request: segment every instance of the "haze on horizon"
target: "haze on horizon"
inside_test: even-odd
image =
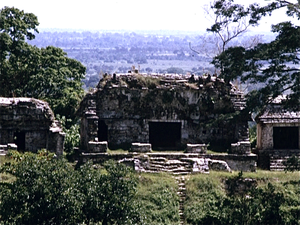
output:
[[[212,24],[206,17],[203,9],[204,5],[208,5],[212,0],[182,0],[178,1],[170,0],[88,0],[82,1],[60,0],[45,1],[35,0],[1,0],[0,5],[1,10],[4,6],[15,7],[26,12],[34,13],[38,18],[40,24],[38,29],[51,29],[94,30],[163,30],[183,31],[204,32]],[[258,32],[269,32],[272,24],[279,22],[287,18],[283,12],[275,12],[279,15],[273,14],[272,19],[267,18],[262,21],[259,27],[250,29]],[[269,2],[262,0],[258,1],[252,0],[236,0],[235,2],[241,4],[248,4],[258,2],[262,5]]]

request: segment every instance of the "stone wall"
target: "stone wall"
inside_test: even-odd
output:
[[[82,102],[78,113],[81,117],[81,146],[88,151],[88,142],[99,138],[99,141],[108,141],[109,148],[129,148],[133,142],[147,143],[151,142],[153,147],[169,149],[184,149],[187,143],[196,144],[207,144],[216,149],[221,148],[225,150],[230,148],[231,143],[248,140],[248,133],[247,122],[249,115],[243,111],[245,103],[242,93],[233,86],[216,77],[206,76],[199,77],[178,75],[156,75],[130,74],[105,76],[99,83],[97,89],[87,95]],[[168,133],[174,137],[174,142],[170,139],[163,143],[160,137],[168,138]],[[98,125],[104,123],[103,127]],[[102,131],[106,135],[101,135]]]
[[[10,143],[16,143],[18,147],[18,150],[37,152],[37,150],[44,148],[61,155],[63,150],[64,134],[58,123],[54,119],[54,115],[49,106],[46,102],[40,100],[29,98],[0,98],[0,145],[6,145]]]

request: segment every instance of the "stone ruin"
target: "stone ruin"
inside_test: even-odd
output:
[[[271,103],[256,117],[257,127],[257,153],[259,157],[258,163],[261,168],[273,170],[284,170],[285,166],[284,164],[290,156],[295,156],[300,158],[300,112],[284,108],[281,103],[285,96],[280,96]]]
[[[153,149],[162,150],[172,150],[185,149],[187,144],[209,144],[212,149],[230,149],[232,143],[248,141],[248,125],[249,115],[243,111],[245,103],[242,92],[233,86],[216,77],[206,76],[200,77],[172,75],[151,76],[138,74],[121,74],[103,78],[99,83],[97,89],[87,95],[81,103],[79,114],[81,118],[81,146],[85,151],[89,151],[89,141],[107,141],[110,149],[124,148],[129,149],[132,143],[150,143]]]
[[[169,74],[159,75],[155,74],[147,75],[135,71],[125,74],[105,75],[100,81],[96,89],[87,94],[81,103],[77,114],[81,117],[81,129],[80,127],[82,160],[91,159],[95,161],[100,161],[107,158],[105,154],[107,148],[114,149],[127,149],[133,152],[124,157],[131,161],[144,161],[135,157],[135,152],[143,153],[149,156],[153,156],[150,150],[184,150],[188,153],[196,154],[197,159],[200,154],[205,155],[208,144],[211,149],[219,151],[229,151],[230,155],[226,159],[236,170],[253,171],[256,167],[256,156],[251,155],[248,131],[248,121],[250,117],[248,113],[244,111],[245,103],[242,92],[235,87],[214,76],[206,75],[202,76]],[[233,165],[235,160],[239,160],[244,163],[249,162],[245,167]],[[194,159],[184,161],[195,161]],[[187,156],[180,156],[181,159]],[[166,161],[170,157],[166,156]],[[215,160],[219,160],[217,156]]]
[[[2,154],[9,149],[16,149],[22,151],[27,151],[36,152],[40,149],[46,149],[59,155],[63,154],[64,134],[60,126],[54,118],[54,115],[47,102],[31,98],[4,98],[0,97],[0,150]]]

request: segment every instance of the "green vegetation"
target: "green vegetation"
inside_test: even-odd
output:
[[[70,119],[66,119],[66,117],[64,116],[57,115],[57,119],[58,119],[63,129],[63,131],[65,134],[64,147],[64,151],[66,154],[68,160],[73,162],[78,155],[78,152],[75,152],[75,148],[79,148],[80,144],[80,127],[79,123],[75,123]],[[71,124],[73,125],[69,126],[69,129],[67,129],[67,124]]]
[[[33,40],[37,31],[38,22],[37,18],[34,14],[25,12],[15,8],[5,7],[0,10],[0,79],[0,96],[5,97],[31,97],[47,101],[55,114],[59,114],[73,120],[75,117],[75,112],[78,105],[84,94],[82,83],[86,69],[80,62],[67,57],[65,52],[62,49],[51,46],[40,48],[28,44],[27,40]]]
[[[297,156],[293,155],[294,156],[289,157],[286,162],[282,163],[286,166],[285,171],[292,171],[290,172],[299,171],[300,169],[300,160]]]
[[[177,185],[174,178],[170,175],[165,173],[158,174],[139,174],[139,182],[137,196],[141,210],[144,214],[144,224],[155,225],[168,225],[179,224],[179,216],[178,212],[179,208],[179,198],[176,193],[177,191]]]
[[[276,36],[275,40],[268,43],[259,44],[251,48],[245,48],[241,46],[228,48],[212,60],[214,65],[221,70],[221,75],[227,82],[235,80],[239,80],[244,83],[251,84],[256,87],[247,96],[247,104],[248,110],[254,112],[264,107],[273,100],[280,95],[286,95],[286,99],[282,99],[285,106],[294,109],[299,110],[300,100],[300,90],[299,67],[295,66],[300,62],[298,55],[300,48],[299,37],[300,39],[300,27],[290,21],[277,24],[272,26],[272,31]],[[264,6],[255,3],[247,7],[237,4],[233,4],[233,0],[217,0],[213,6],[216,15],[224,19],[222,21],[218,21],[211,27],[210,31],[217,33],[227,28],[228,23],[236,24],[247,23],[254,26],[258,24],[263,17],[270,15],[275,11],[281,9],[285,9],[288,16],[293,17],[300,18],[299,7],[299,1],[296,3],[288,1],[275,0]]]
[[[154,224],[168,225],[179,224],[179,198],[177,194],[178,186],[174,177],[166,173],[153,174],[135,173],[128,167],[110,161],[101,166],[94,166],[89,162],[76,169],[63,159],[54,158],[54,154],[50,154],[45,151],[41,151],[37,154],[29,153],[22,154],[14,151],[10,151],[0,169],[1,177],[5,176],[10,179],[0,179],[0,224],[148,224]],[[186,176],[186,199],[184,205],[184,212],[187,224],[300,224],[300,172],[273,172],[260,170],[256,173],[231,173],[210,171],[210,174],[198,174]]]
[[[2,165],[0,172],[12,175],[16,178],[11,182],[0,182],[0,218],[1,224],[93,224],[101,222],[101,224],[127,224],[136,223],[139,219],[139,215],[134,200],[137,182],[135,177],[128,167],[111,162],[107,162],[102,169],[95,170],[90,162],[76,170],[63,159],[58,159],[54,158],[54,154],[50,154],[45,151],[41,151],[37,154],[29,153],[21,154],[17,152],[11,152],[7,155],[13,159],[13,160]]]
[[[137,79],[139,81],[137,82],[142,84],[142,86],[147,87],[151,89],[152,89],[156,88],[159,84],[159,79],[148,76],[143,76],[138,74],[135,76]]]
[[[187,192],[187,196],[185,204],[185,213],[187,224],[266,224],[300,224],[300,192],[299,188],[300,182],[299,180],[300,176],[292,173],[261,171],[255,173],[248,173],[244,175],[236,173],[232,174],[216,172],[212,172],[208,175],[201,174],[192,176],[186,183]],[[243,185],[238,186],[234,185],[242,181],[246,182],[246,178],[255,178],[256,182],[253,183],[253,186],[247,189],[243,189]],[[225,188],[225,184],[231,182],[233,185],[233,192]],[[239,188],[243,191],[238,192]]]

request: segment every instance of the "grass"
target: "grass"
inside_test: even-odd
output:
[[[126,154],[130,152],[128,150],[120,149],[112,150],[108,149],[107,152],[109,154]]]
[[[139,182],[138,187],[137,198],[141,207],[141,209],[145,214],[144,223],[151,225],[170,225],[179,224],[179,220],[180,220],[178,212],[179,208],[179,198],[177,194],[177,185],[174,178],[169,174],[165,173],[153,174],[147,174],[143,173],[138,175]]]
[[[186,199],[184,207],[187,224],[212,224],[220,219],[220,208],[226,198],[225,180],[228,178],[238,177],[239,172],[235,171],[231,173],[212,171],[208,174],[195,174],[190,176],[186,183]],[[270,182],[275,188],[275,193],[282,193],[287,202],[286,205],[282,205],[282,210],[292,208],[300,202],[299,188],[300,180],[300,172],[277,172],[261,170],[257,170],[256,173],[247,172],[243,173],[243,178],[249,178],[256,179],[257,181],[258,188],[262,188],[266,191]],[[209,219],[209,223],[205,220]]]

